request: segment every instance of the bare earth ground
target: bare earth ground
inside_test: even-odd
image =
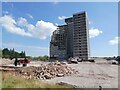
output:
[[[51,80],[46,80],[46,82],[51,83],[57,83],[62,82],[70,84],[77,86],[81,88],[99,88],[97,87],[102,86],[104,88],[118,88],[118,66],[116,65],[104,64],[88,63],[82,62],[81,64],[81,62],[78,64],[69,64],[69,66],[79,71],[79,74],[75,75],[68,76],[64,77],[58,77]]]
[[[79,71],[79,74],[68,76],[62,77],[58,77],[53,79],[47,80],[45,80],[45,82],[52,83],[57,83],[62,82],[77,86],[77,87],[84,88],[99,88],[97,87],[102,86],[104,88],[118,88],[118,65],[114,65],[105,63],[97,63],[99,62],[95,63],[84,62],[80,62],[77,64],[69,64],[67,65]],[[49,62],[30,62],[32,63],[28,64],[28,66],[40,66],[42,64],[46,64]],[[10,66],[14,66],[13,63],[12,65],[10,61],[10,63],[5,65]]]
[[[8,59],[4,59],[0,58],[0,66],[4,65],[13,64],[15,62],[12,60]]]

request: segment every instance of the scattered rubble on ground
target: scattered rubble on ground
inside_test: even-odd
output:
[[[72,88],[80,88],[78,86],[69,84],[64,82],[55,83],[58,85],[68,86]]]
[[[57,77],[61,77],[69,75],[78,73],[78,71],[75,71],[77,70],[70,68],[72,67],[68,67],[65,63],[57,62],[51,62],[51,63],[44,65],[42,64],[41,66],[37,67],[32,66],[30,67],[25,67],[19,68],[17,69],[17,73],[15,74],[21,75],[28,79],[32,78],[41,79],[39,80],[51,79]]]
[[[14,60],[7,59],[3,58],[0,58],[0,66],[6,65],[14,63]]]

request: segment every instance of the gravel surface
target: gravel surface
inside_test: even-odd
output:
[[[14,61],[9,59],[4,59],[0,58],[0,66],[7,65],[14,63]]]
[[[81,62],[78,64],[69,64],[67,65],[79,71],[79,74],[75,75],[68,76],[64,77],[58,77],[51,80],[46,80],[46,82],[51,83],[58,83],[62,82],[77,86],[81,88],[99,88],[97,87],[102,86],[104,88],[118,88],[118,67],[117,65],[105,64],[88,63],[86,63],[88,62]]]
[[[79,72],[79,74],[75,74],[70,76],[61,77],[53,78],[55,79],[45,80],[45,82],[52,83],[59,83],[61,82],[69,84],[74,85],[81,88],[99,88],[97,87],[102,86],[104,88],[118,88],[118,65],[112,65],[102,61],[102,63],[100,62],[94,63],[84,62],[80,62],[77,64],[66,64]],[[28,63],[28,67],[31,66],[36,66],[38,67],[42,65],[40,64],[46,65],[44,64],[48,64],[48,62],[39,62],[41,61],[36,62],[32,61],[29,65]],[[13,62],[11,65],[10,62],[11,64],[11,60],[8,65],[7,63],[7,66],[11,66],[14,67]],[[6,63],[5,62],[7,61],[4,62],[5,64],[6,67]],[[20,68],[22,66],[21,64]]]

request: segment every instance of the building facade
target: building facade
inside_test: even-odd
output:
[[[55,58],[60,60],[61,59],[67,59],[71,57],[78,57],[84,60],[88,59],[89,57],[89,38],[88,25],[87,14],[84,10],[84,12],[82,12],[74,14],[73,15],[72,17],[65,19],[65,21],[66,25],[58,26],[57,30],[54,31],[52,37],[51,35],[50,50],[50,58],[54,58],[55,55]]]
[[[63,60],[66,59],[66,54],[67,56],[66,51],[66,39],[67,41],[66,36],[67,25],[62,25],[64,26],[58,26],[57,30],[54,31],[52,37],[51,35],[50,48],[50,58],[59,60]]]

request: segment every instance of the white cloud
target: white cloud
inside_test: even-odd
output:
[[[18,25],[21,26],[26,26],[28,23],[26,19],[22,17],[20,17],[17,22]]]
[[[110,45],[118,45],[116,44],[120,43],[120,37],[115,37],[115,38],[109,41]]]
[[[9,12],[7,11],[3,11],[3,14],[9,14]]]
[[[13,19],[13,17],[6,15],[2,17],[0,17],[0,25],[4,28],[11,33],[18,34],[24,36],[32,37],[34,38],[45,39],[49,36],[50,36],[53,31],[57,28],[54,24],[50,22],[46,22],[42,20],[38,21],[37,21],[35,25],[31,24],[29,24],[27,20],[25,18],[21,17],[16,21]]]
[[[56,0],[52,3],[54,4],[55,4],[55,5],[59,3],[58,0]]]
[[[25,30],[21,28],[17,27],[17,23],[16,22],[11,16],[5,15],[6,16],[0,17],[0,25],[3,27],[8,31],[15,34],[18,34],[23,36],[27,36],[31,37],[31,34],[27,32],[25,32]]]
[[[57,28],[53,23],[47,22],[40,20],[42,21],[38,21],[35,26],[35,27],[31,25],[29,25],[29,29],[32,34],[33,32],[33,36],[34,35],[38,38],[42,39],[46,39],[47,37],[47,36],[51,35],[53,31]],[[33,29],[35,30],[32,30]]]
[[[59,21],[60,20],[63,20],[69,17],[63,16],[58,16]]]
[[[91,25],[91,23],[93,22],[89,21],[89,25]]]
[[[94,38],[94,37],[98,36],[104,32],[98,29],[92,28],[89,30],[89,36],[90,38]]]
[[[58,26],[58,23],[55,23],[56,26]]]
[[[31,14],[27,14],[28,17],[32,19],[33,19],[33,16]]]

